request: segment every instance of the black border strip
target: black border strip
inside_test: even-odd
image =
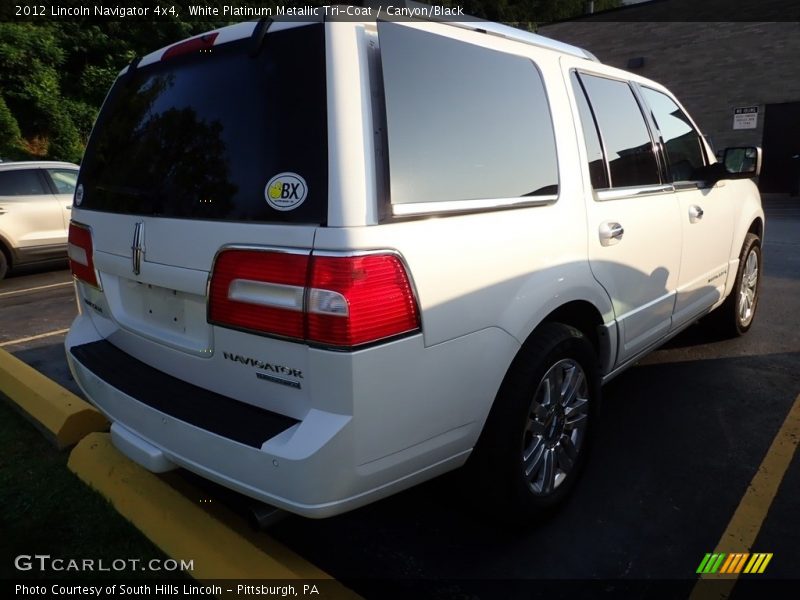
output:
[[[263,443],[294,425],[300,421],[216,393],[183,381],[147,365],[122,351],[107,341],[101,340],[70,348],[73,357],[82,365],[111,386],[152,408],[189,424],[254,448],[260,448]]]

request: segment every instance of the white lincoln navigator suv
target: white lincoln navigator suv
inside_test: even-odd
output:
[[[80,309],[65,342],[71,371],[88,398],[112,421],[111,438],[122,453],[154,472],[181,467],[276,507],[311,517],[328,517],[366,504],[470,462],[490,501],[507,515],[526,519],[557,505],[573,487],[586,460],[602,384],[708,312],[732,336],[750,329],[758,298],[764,216],[753,177],[759,172],[760,148],[728,148],[721,164],[677,99],[658,83],[603,65],[582,49],[492,23],[392,22],[287,22],[264,20],[226,27],[156,51],[122,70],[97,119],[79,175],[69,233],[69,253]]]

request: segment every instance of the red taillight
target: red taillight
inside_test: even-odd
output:
[[[93,262],[93,248],[91,232],[89,228],[74,222],[70,222],[68,234],[68,253],[70,268],[74,277],[95,287],[100,288]]]
[[[352,347],[391,337],[419,329],[419,322],[415,300],[404,266],[396,256],[381,254],[349,257],[313,256],[309,286],[310,290],[308,299],[307,336],[310,341],[339,346]]]
[[[304,333],[303,300],[309,257],[305,255],[247,250],[229,250],[220,254],[216,261],[211,281],[209,319],[214,323],[301,339]]]
[[[240,328],[270,335],[277,335],[335,347],[353,348],[418,330],[420,326],[415,298],[403,263],[394,254],[372,254],[361,256],[313,256],[267,251],[233,249],[222,252],[215,263],[210,286],[209,321],[219,325]]]

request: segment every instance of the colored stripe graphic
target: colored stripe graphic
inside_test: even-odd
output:
[[[726,553],[706,554],[696,572],[699,573],[709,573],[713,574],[717,572],[726,556]]]
[[[736,573],[741,573],[742,569],[744,566],[747,560],[750,555],[749,553],[744,553],[735,568],[736,569],[731,572]]]
[[[765,558],[758,572],[759,573],[763,573],[765,570],[773,555],[772,553],[768,553]]]
[[[727,573],[731,567],[733,562],[735,564],[738,560],[739,555],[733,553],[729,554],[727,560],[723,564],[721,568],[720,573]]]
[[[747,559],[751,555],[748,553],[733,553],[735,554],[730,554],[728,559],[725,563],[719,573],[727,573],[729,574],[740,573]]]
[[[746,573],[759,574],[764,572],[773,555],[772,553],[756,553],[751,555],[750,553],[706,553],[696,571],[699,574],[735,574]]]
[[[712,573],[716,573],[721,565],[726,555],[725,553],[720,553],[718,558],[716,562],[713,566],[710,572]]]
[[[696,573],[702,573],[706,572],[705,568],[710,559],[711,555],[710,553],[706,553],[704,557],[696,571]]]
[[[774,553],[756,553],[758,554],[753,554],[751,559],[744,570],[744,573],[764,573],[767,565],[770,561]]]

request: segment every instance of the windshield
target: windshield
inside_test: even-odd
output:
[[[327,213],[327,131],[324,29],[321,23],[266,34],[262,50],[255,59],[248,54],[248,39],[213,47],[211,52],[198,52],[146,66],[118,79],[100,114],[85,155],[78,183],[84,186],[81,208],[123,213],[183,218],[324,224]]]

